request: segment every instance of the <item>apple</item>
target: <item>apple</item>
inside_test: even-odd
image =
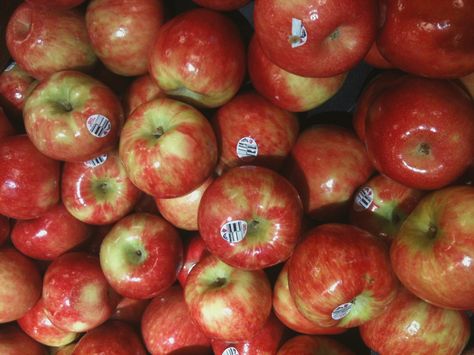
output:
[[[135,325],[139,325],[141,321],[143,313],[151,301],[148,299],[143,300],[124,297],[119,301],[116,307],[113,314],[111,315],[111,319],[121,320]]]
[[[359,326],[383,313],[388,305],[392,302],[398,291],[398,281],[391,267],[388,249],[383,241],[367,232],[352,225],[338,224],[322,224],[309,231],[306,237],[295,249],[290,262],[288,272],[288,281],[290,292],[298,309],[306,318],[322,327],[332,327],[337,326],[347,328]]]
[[[139,189],[156,198],[171,198],[181,196],[190,192],[203,183],[211,174],[217,162],[217,145],[215,135],[209,121],[198,110],[187,104],[168,98],[158,98],[139,106],[128,118],[120,135],[119,154],[130,179]]]
[[[161,217],[145,213],[134,213],[123,218],[114,225],[102,242],[100,249],[100,263],[105,276],[112,287],[122,296],[137,299],[145,299],[152,298],[170,287],[176,280],[177,274],[182,265],[183,256],[182,243],[177,230],[169,223]]]
[[[381,69],[391,69],[395,67],[389,62],[388,62],[386,58],[382,56],[377,46],[377,42],[376,44],[375,40],[364,58],[364,61],[368,64],[376,68]]]
[[[159,212],[154,198],[150,195],[143,193],[142,193],[139,199],[135,205],[133,211],[136,212],[142,212],[154,214],[159,214]]]
[[[191,236],[184,239],[183,264],[177,276],[177,278],[182,287],[184,288],[188,276],[193,267],[206,255],[209,253],[206,246],[204,240],[200,237],[199,233],[196,233]]]
[[[301,229],[303,212],[302,203],[296,190],[284,177],[269,169],[255,166],[241,166],[231,169],[215,180],[203,195],[199,208],[198,221],[200,235],[205,242],[209,251],[231,266],[249,270],[261,269],[275,265],[289,258],[299,240]]]
[[[404,222],[391,245],[390,254],[394,271],[402,283],[414,294],[425,301],[439,307],[453,309],[470,310],[474,309],[474,279],[472,271],[474,267],[474,226],[471,222],[474,217],[474,187],[459,185],[445,188],[432,192],[424,197]]]
[[[191,271],[187,278],[184,290],[185,301],[189,309],[191,317],[200,327],[206,336],[229,341],[236,341],[250,339],[263,328],[271,312],[272,302],[272,294],[271,285],[262,269],[250,271],[235,268],[225,263],[214,255],[210,254],[200,260]]]
[[[205,9],[193,9],[180,14],[170,20],[160,28],[158,36],[150,51],[149,62],[149,73],[167,95],[187,101],[200,106],[212,108],[221,106],[232,98],[238,91],[243,81],[246,67],[246,57],[244,45],[238,30],[234,23],[224,15],[214,11]]]
[[[468,342],[470,335],[470,327],[467,315],[463,312],[444,309],[426,303],[409,292],[405,288],[401,288],[396,298],[382,315],[360,326],[360,334],[366,345],[377,352],[384,354],[460,354]]]
[[[47,268],[43,281],[43,300],[46,314],[53,324],[63,330],[74,332],[84,332],[94,328],[105,322],[111,315],[117,303],[117,297],[112,291],[102,271],[97,257],[81,252],[70,252],[57,257]]]
[[[345,72],[334,76],[325,78],[296,75],[279,67],[270,60],[264,52],[256,36],[254,36],[250,43],[248,51],[248,68],[251,81],[256,90],[263,96],[280,108],[293,112],[301,112],[311,110],[323,104],[337,93],[344,83],[347,75]]]
[[[85,1],[86,0],[26,0],[26,2],[34,6],[44,7],[50,9],[67,9],[75,7],[79,5]]]
[[[307,128],[299,135],[291,153],[284,175],[294,184],[302,199],[305,213],[319,222],[325,222],[342,221],[347,215],[353,194],[359,186],[368,180],[372,173],[373,169],[364,146],[354,133],[345,128],[334,125],[315,124]]]
[[[9,120],[4,111],[2,107],[0,105],[0,138],[2,138],[16,134],[15,130]]]
[[[125,116],[128,117],[136,108],[142,104],[150,101],[156,98],[163,97],[165,96],[162,90],[158,86],[154,80],[149,74],[145,74],[136,78],[132,82],[128,87],[123,100],[124,102],[124,106]]]
[[[50,355],[72,355],[75,347],[76,343],[72,343],[65,346],[53,348],[52,347]]]
[[[123,111],[119,100],[110,88],[88,75],[77,71],[61,71],[52,75],[38,85],[27,99],[23,112],[25,127],[30,138],[37,148],[44,154],[54,159],[67,161],[82,162],[96,157],[112,149],[117,142],[123,119]]]
[[[474,72],[460,78],[460,80],[464,86],[468,91],[473,99],[474,97]]]
[[[474,71],[474,35],[472,31],[472,24],[474,20],[474,6],[473,2],[441,0],[434,4],[421,0],[385,0],[381,2],[385,9],[383,15],[384,21],[377,37],[377,45],[382,55],[397,68],[416,75],[440,78],[452,78],[464,76]]]
[[[32,308],[41,296],[41,277],[37,266],[28,258],[12,248],[6,247],[0,249],[0,323],[5,323],[17,320],[23,316],[28,310]]]
[[[93,329],[89,330],[78,342],[74,349],[72,355],[89,355],[93,354],[110,355],[147,355],[146,351],[140,338],[133,328],[125,322],[116,320],[111,320]]]
[[[103,64],[113,72],[123,76],[135,76],[147,73],[149,48],[153,45],[158,31],[164,19],[163,0],[134,0],[132,5],[128,0],[93,0],[88,3],[85,19],[88,33],[95,52]]]
[[[77,10],[55,10],[48,8],[35,7],[28,3],[21,3],[9,19],[6,32],[6,38],[8,49],[13,59],[29,74],[36,79],[44,79],[56,72],[64,70],[87,70],[92,68],[97,60],[88,36],[84,16]]]
[[[254,16],[255,33],[264,51],[272,62],[285,70],[297,75],[309,77],[331,77],[348,71],[355,66],[364,58],[375,38],[376,33],[377,9],[376,0],[332,0],[316,2],[309,0],[298,0],[291,3],[274,0],[260,0],[255,2]]]
[[[34,340],[26,334],[14,324],[8,324],[4,325],[0,325],[0,353],[7,355],[47,355],[48,353],[47,348]]]
[[[132,211],[140,196],[141,192],[130,180],[116,150],[113,150],[85,162],[69,162],[64,164],[62,176],[62,199],[66,208],[74,217],[83,222],[90,224],[102,225],[114,223]]]
[[[201,6],[212,9],[220,11],[227,11],[236,10],[244,6],[251,1],[249,0],[193,0],[195,3]]]
[[[333,339],[325,336],[309,335],[297,335],[284,343],[282,347],[278,350],[277,355],[292,355],[296,354],[301,355],[325,355],[329,354],[334,355],[355,355],[352,351],[347,348]]]
[[[44,302],[41,298],[36,304],[36,305],[23,315],[17,322],[21,329],[32,338],[42,344],[53,347],[57,347],[64,346],[74,341],[78,337],[78,333],[62,330],[54,325],[47,316],[44,306]]]
[[[0,213],[10,218],[25,219],[30,219],[38,217],[54,206],[59,200],[59,190],[60,166],[59,162],[49,158],[37,150],[30,140],[27,135],[16,135],[14,136],[6,137],[0,140]]]
[[[472,162],[474,154],[474,106],[470,97],[460,86],[451,81],[428,79],[408,75],[401,78],[384,89],[374,99],[370,105],[366,120],[366,145],[369,157],[375,167],[379,172],[408,187],[427,190],[439,189],[452,183],[464,173]]]
[[[355,195],[350,213],[350,220],[352,224],[368,231],[374,235],[389,241],[393,239],[402,224],[421,199],[426,192],[405,186],[383,175],[375,175],[358,189]]]
[[[0,215],[0,246],[1,246],[9,239],[11,227],[10,226],[10,219],[2,215]]]
[[[285,159],[289,154],[297,138],[299,130],[299,122],[295,115],[276,106],[256,92],[247,92],[236,95],[231,101],[220,107],[213,118],[212,122],[216,135],[220,153],[220,157],[217,169],[218,174],[235,166],[249,164],[267,167],[276,170],[280,170]]]
[[[146,347],[151,354],[171,354],[183,352],[195,355],[201,354],[209,352],[211,346],[209,340],[191,318],[184,297],[183,289],[179,286],[175,285],[154,298],[146,309],[143,315],[141,325],[141,331]]]

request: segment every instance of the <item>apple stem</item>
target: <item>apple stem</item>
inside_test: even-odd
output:
[[[332,32],[329,36],[330,39],[333,40],[337,39],[339,35],[339,29],[336,29],[336,30]]]
[[[71,112],[73,109],[72,105],[70,104],[72,103],[66,102],[61,102],[61,105],[66,112]]]
[[[162,127],[161,126],[157,128],[156,129],[154,135],[154,137],[158,139],[159,138],[164,134],[164,131]]]
[[[428,229],[428,237],[431,239],[435,239],[437,235],[438,230],[436,226],[431,225]]]
[[[226,283],[226,279],[222,277],[218,277],[213,283],[213,286],[217,288],[220,287],[224,286]]]

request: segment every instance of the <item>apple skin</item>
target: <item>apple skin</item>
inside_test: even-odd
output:
[[[259,44],[258,40],[255,35],[251,41],[248,50],[248,71],[253,85],[258,92],[280,108],[293,112],[302,112],[311,110],[321,105],[335,95],[342,86],[348,73],[343,73],[330,77],[325,78],[311,77],[296,75],[281,68],[272,62],[266,55]]]
[[[303,213],[302,203],[296,190],[284,177],[269,169],[255,166],[240,166],[230,170],[215,180],[203,195],[199,209],[198,219],[200,235],[205,242],[209,251],[217,256],[226,263],[235,267],[250,270],[262,269],[279,263],[289,258],[299,240],[301,229]],[[243,235],[243,239],[235,241],[225,239],[221,231],[229,221],[244,221],[247,227]]]
[[[309,231],[303,241],[296,247],[291,259],[288,272],[288,281],[290,292],[298,309],[304,317],[323,327],[332,327],[336,326],[347,328],[358,326],[382,314],[395,297],[398,290],[399,285],[391,266],[388,249],[384,242],[367,232],[352,225],[336,224],[322,224]],[[349,312],[336,313],[339,305],[350,304]]]
[[[185,301],[183,289],[179,285],[175,285],[154,298],[146,309],[143,315],[141,325],[141,331],[146,347],[151,354],[166,354],[188,350],[190,354],[209,352],[211,347],[210,340],[203,333],[198,326],[192,319]],[[193,348],[194,352],[189,351]]]
[[[301,355],[325,355],[329,354],[334,355],[354,355],[354,353],[338,342],[331,338],[322,336],[310,335],[298,335],[285,342],[276,354],[279,355],[292,355],[296,354]]]
[[[47,316],[55,326],[67,331],[78,332],[84,332],[94,328],[105,322],[111,315],[117,303],[117,297],[112,291],[102,271],[97,257],[81,252],[71,252],[62,255],[55,259],[47,268],[43,282],[43,300]]]
[[[184,247],[184,251],[183,264],[177,276],[177,278],[182,287],[184,288],[187,278],[189,274],[192,269],[203,257],[209,253],[209,252],[204,241],[200,236],[198,232],[189,237],[185,239]]]
[[[69,9],[77,6],[84,2],[86,0],[26,0],[26,2],[33,6],[46,7],[44,8],[55,9]]]
[[[474,71],[474,35],[472,31],[472,24],[474,20],[474,4],[470,2],[461,2],[445,0],[437,2],[435,6],[422,0],[385,0],[381,1],[385,8],[383,25],[378,34],[377,41],[378,48],[383,56],[396,67],[416,75],[440,78],[452,78],[464,76]]]
[[[470,310],[474,309],[474,300],[472,296],[474,292],[473,262],[474,256],[474,228],[471,222],[474,217],[474,187],[460,185],[437,190],[424,197],[404,222],[391,245],[390,252],[393,269],[404,286],[418,297],[436,306],[451,309]]]
[[[163,92],[158,86],[154,80],[149,74],[145,74],[133,80],[125,94],[123,99],[124,105],[125,116],[128,117],[136,108],[142,104],[150,101],[156,98],[163,97],[166,95]]]
[[[289,154],[297,138],[299,130],[299,123],[296,115],[277,107],[259,94],[254,92],[245,92],[237,95],[230,101],[221,107],[213,117],[212,122],[217,139],[220,155],[217,170],[219,174],[228,169],[236,166],[249,164],[267,167],[276,170],[281,169],[285,159]],[[238,148],[240,141],[246,138],[252,138],[258,148],[256,154],[250,154],[245,151],[239,153]]]
[[[0,353],[7,355],[47,355],[48,353],[47,348],[34,340],[26,334],[14,324],[9,324],[5,325],[0,325]]]
[[[30,219],[39,217],[56,204],[59,200],[60,194],[59,189],[60,167],[59,162],[49,158],[37,150],[30,140],[27,135],[17,135],[4,138],[0,141],[0,187],[0,213],[10,218],[23,219]]]
[[[177,274],[182,265],[183,255],[182,242],[177,230],[168,222],[159,216],[143,213],[134,213],[123,218],[114,225],[102,242],[100,249],[100,258],[101,266],[105,276],[112,287],[122,296],[137,299],[149,299],[166,290],[176,281]]]
[[[30,138],[37,148],[46,155],[57,160],[81,162],[94,158],[112,149],[116,144],[123,121],[123,112],[121,104],[117,97],[110,88],[88,75],[77,71],[62,71],[53,74],[37,86],[26,101],[23,112],[25,127]],[[99,130],[94,129],[96,120],[109,123]]]
[[[0,249],[0,270],[2,270],[0,277],[0,323],[5,323],[17,320],[23,316],[28,310],[32,308],[41,296],[41,277],[37,266],[29,259],[14,249],[9,247]]]
[[[111,319],[121,320],[135,325],[140,325],[143,313],[151,301],[149,299],[141,300],[123,297],[119,302],[116,307],[113,314],[111,315]]]
[[[64,164],[61,185],[63,203],[68,211],[76,218],[85,223],[97,225],[111,224],[126,216],[134,207],[140,197],[141,192],[130,180],[116,150],[113,150],[99,157],[100,161],[99,165],[90,165],[94,160],[85,162],[75,163],[70,162]]]
[[[11,227],[10,226],[10,220],[6,216],[0,215],[0,246],[1,246],[9,239]]]
[[[209,338],[214,338],[229,341],[238,341],[252,338],[265,324],[271,312],[272,302],[272,292],[270,282],[262,269],[251,271],[238,269],[228,265],[218,259],[215,255],[209,254],[197,263],[188,276],[184,290],[185,300],[192,318]]]
[[[408,187],[426,190],[439,189],[455,181],[464,173],[472,162],[474,154],[474,106],[470,97],[458,84],[445,80],[428,79],[407,75],[397,80],[378,94],[371,104],[367,115],[365,132],[367,152],[372,163],[379,172]]]
[[[164,19],[163,0],[134,0],[132,7],[128,0],[93,0],[88,3],[85,19],[88,34],[95,52],[103,64],[113,72],[122,76],[135,76],[147,73],[148,65],[148,53],[156,38],[157,33]]]
[[[33,6],[27,3],[22,3],[15,11],[10,18],[7,26],[6,35],[7,46],[12,57],[28,74],[39,80],[44,79],[56,72],[64,70],[89,70],[94,66],[97,60],[88,36],[84,16],[77,10],[55,10]]]
[[[4,111],[2,107],[0,105],[0,138],[2,138],[16,134],[15,130],[9,120]]]
[[[77,338],[79,334],[73,332],[65,331],[55,326],[46,315],[43,301],[41,298],[28,312],[16,321],[22,330],[32,338],[42,344],[53,347],[58,347],[66,345],[72,342]]]
[[[204,7],[215,10],[222,11],[227,11],[236,10],[246,5],[246,4],[250,2],[250,0],[193,0],[193,2],[203,7]]]
[[[352,131],[339,126],[318,124],[308,128],[299,135],[291,153],[285,171],[285,175],[298,191],[302,199],[305,213],[312,218],[320,222],[329,222],[343,220],[349,211],[352,195],[360,185],[367,181],[373,172],[373,168],[369,160],[365,147]]]
[[[243,81],[246,69],[246,57],[244,44],[237,28],[233,22],[224,15],[214,11],[205,9],[194,9],[176,16],[161,27],[157,38],[150,52],[149,61],[149,73],[167,95],[175,97],[202,107],[214,108],[222,105],[228,101],[237,93]]]
[[[331,77],[348,71],[359,63],[368,51],[376,37],[377,5],[375,0],[359,0],[355,1],[339,0],[326,1],[316,3],[310,0],[297,0],[290,3],[274,0],[260,0],[255,3],[254,14],[255,33],[264,51],[272,62],[285,70],[301,76],[312,77]],[[292,34],[292,19],[301,20],[306,31],[306,42],[298,43],[300,37]]]
[[[464,86],[468,91],[473,99],[474,97],[474,72],[460,78],[460,80]]]
[[[211,125],[204,115],[190,105],[168,98],[158,98],[139,106],[128,118],[121,132],[119,148],[119,155],[126,168],[129,178],[139,189],[156,198],[171,198],[181,196],[195,189],[209,177],[214,169],[217,162],[217,145],[215,135]]]
[[[463,312],[444,309],[428,304],[415,296],[405,289],[401,288],[396,298],[381,316],[364,324],[359,328],[361,336],[365,344],[372,349],[382,354],[400,355],[405,354],[414,354],[427,355],[431,354],[448,355],[460,354],[468,342],[470,335],[470,325],[467,315]]]
[[[53,260],[73,248],[79,245],[88,239],[92,232],[91,227],[73,217],[66,209],[62,203],[58,203],[38,218],[29,220],[19,220],[14,224],[11,234],[11,240],[13,244],[19,251],[28,256],[35,259],[46,260]]]
[[[388,62],[386,58],[382,56],[377,46],[377,43],[374,41],[372,45],[364,58],[364,61],[368,64],[376,68],[381,69],[391,69],[395,67],[389,62]]]

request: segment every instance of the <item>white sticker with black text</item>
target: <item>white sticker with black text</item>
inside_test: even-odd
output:
[[[239,355],[239,354],[238,350],[234,347],[228,347],[230,348],[226,348],[222,353],[222,355]]]
[[[5,72],[9,72],[10,71],[16,66],[16,62],[14,61],[10,63],[4,70]]]
[[[247,231],[247,225],[246,221],[240,220],[236,220],[234,221],[230,221],[224,224],[221,228],[220,232],[223,239],[230,243],[237,243],[241,241],[245,238]]]
[[[345,317],[349,314],[352,309],[353,305],[353,303],[349,302],[350,303],[345,303],[340,305],[334,309],[331,315],[333,320],[339,320]]]
[[[360,211],[368,209],[372,204],[374,198],[374,194],[373,190],[369,187],[365,186],[365,187],[361,188],[357,194],[354,201],[354,208],[356,211]]]
[[[93,159],[89,160],[84,163],[87,167],[92,168],[94,168],[103,164],[104,164],[107,159],[107,154],[103,154]]]
[[[305,44],[307,40],[307,32],[301,19],[292,18],[292,23],[290,40],[291,46],[292,48],[296,48],[301,46]]]
[[[255,157],[258,155],[258,145],[254,138],[248,137],[242,137],[237,144],[236,149],[236,153],[238,157],[242,159],[242,158]]]
[[[108,135],[111,129],[111,125],[110,120],[106,117],[102,115],[98,114],[96,114],[88,117],[86,124],[89,132],[96,137],[100,138],[104,137]]]

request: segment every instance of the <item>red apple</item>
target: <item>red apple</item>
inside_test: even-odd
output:
[[[136,108],[142,104],[150,101],[156,98],[163,97],[165,96],[162,90],[158,86],[154,80],[149,74],[147,74],[138,77],[130,84],[124,98],[124,104],[125,116],[128,117]]]
[[[91,0],[87,6],[86,19],[87,31],[95,52],[103,64],[113,72],[123,76],[133,76],[146,74],[148,67],[148,53],[155,40],[158,30],[163,22],[164,12],[162,0],[134,0],[132,4],[127,0]]]
[[[82,162],[96,157],[112,149],[117,142],[123,119],[123,114],[121,103],[111,89],[92,77],[77,71],[62,71],[52,75],[37,86],[26,101],[23,113],[26,131],[34,144],[45,155],[58,160]]]
[[[26,0],[26,2],[32,5],[52,9],[67,9],[75,7],[79,5],[85,1],[86,0]]]
[[[272,292],[270,284],[263,270],[248,271],[235,268],[221,261],[215,255],[209,254],[197,263],[188,276],[184,290],[186,303],[189,308],[191,316],[208,337],[231,341],[237,341],[252,338],[265,324],[270,314],[272,305],[271,296]]]
[[[43,214],[52,207],[59,201],[59,181],[60,167],[59,162],[49,158],[38,151],[26,135],[19,135],[3,138],[0,142],[0,213],[8,217],[22,219],[29,219],[38,217]]]
[[[47,8],[36,7],[24,2],[18,7],[10,18],[7,26],[6,39],[9,51],[14,60],[29,74],[37,79],[43,79],[58,71],[75,69],[80,70],[90,69],[96,62],[97,58],[93,50],[88,36],[84,16],[77,10],[55,10]]]
[[[184,299],[183,289],[176,285],[157,296],[153,299],[143,314],[141,325],[141,330],[144,341],[148,350],[152,354],[163,354],[186,353],[196,355],[209,352],[210,348],[210,341],[202,332],[198,326],[191,318],[189,311]]]
[[[474,252],[474,226],[472,222],[474,217],[474,186],[454,186],[435,191],[424,197],[418,204],[402,225],[393,242],[390,251],[393,268],[401,282],[418,297],[430,303],[443,308],[469,310],[474,309]]]
[[[470,327],[468,317],[464,312],[449,310],[430,305],[416,297],[407,290],[402,288],[395,299],[381,316],[362,325],[359,329],[363,340],[368,347],[382,354],[424,354],[428,355],[437,354],[460,354],[468,342],[470,335]]]
[[[10,224],[10,219],[2,215],[0,215],[0,246],[2,246],[8,239],[10,235],[10,229],[11,231]]]
[[[195,3],[201,6],[212,9],[221,11],[225,11],[236,10],[244,6],[251,1],[249,0],[193,0]]]
[[[43,260],[53,260],[59,256],[79,245],[89,238],[92,232],[89,226],[73,217],[66,209],[61,202],[53,207],[36,219],[16,221],[12,229],[11,238],[13,245],[24,254],[32,258]]]
[[[409,187],[421,189],[438,189],[451,183],[461,176],[472,162],[474,154],[474,106],[471,98],[459,85],[449,81],[427,79],[411,76],[404,76],[378,94],[371,103],[366,120],[366,145],[369,156],[376,169],[381,173]]]
[[[332,0],[315,2],[311,0],[298,0],[291,3],[274,0],[260,0],[255,3],[254,14],[255,32],[263,50],[271,61],[285,70],[301,76],[314,77],[331,77],[345,72],[356,66],[364,57],[375,39],[377,14],[376,0]]]
[[[215,136],[210,123],[198,110],[187,104],[167,98],[159,98],[139,106],[128,118],[123,128],[120,138],[119,153],[131,181],[144,192],[157,198],[171,198],[181,196],[190,192],[203,183],[211,174],[217,161],[217,146]]]
[[[12,324],[6,325],[0,325],[0,353],[6,355],[47,355],[48,353],[47,348],[34,340],[23,332],[23,331],[16,326]]]
[[[142,192],[141,196],[135,205],[133,211],[141,213],[141,212],[155,214],[159,214],[159,212],[154,198],[150,195],[143,193]]]
[[[197,233],[192,236],[185,239],[184,245],[183,260],[183,264],[177,276],[177,278],[182,287],[184,287],[188,276],[193,267],[206,255],[209,253],[205,243],[198,233]]]
[[[111,315],[111,319],[121,320],[135,325],[139,325],[141,321],[143,313],[151,301],[147,299],[143,300],[123,297],[119,302],[116,307],[113,314]]]
[[[217,170],[219,173],[235,166],[249,164],[268,167],[277,170],[281,168],[285,159],[289,154],[296,140],[299,129],[299,124],[296,115],[279,108],[257,93],[247,92],[236,96],[218,110],[212,121],[218,142],[220,157]]]
[[[51,349],[51,354],[49,355],[72,355],[75,347],[76,343],[72,343],[65,346],[55,348]]]
[[[4,111],[2,107],[0,105],[0,138],[2,138],[13,135],[15,134],[15,130],[9,120]]]
[[[232,266],[249,270],[262,269],[279,263],[289,258],[299,240],[301,229],[303,210],[301,201],[295,188],[282,176],[267,168],[252,166],[241,166],[230,170],[220,177],[207,189],[202,198],[198,214],[199,231],[209,250],[223,261]]]
[[[300,134],[292,151],[285,174],[298,190],[303,202],[305,213],[314,219],[324,222],[343,220],[349,210],[352,195],[360,185],[367,181],[373,171],[364,146],[354,133],[345,128],[333,125],[324,125],[318,124],[310,127]]]
[[[129,213],[134,207],[140,197],[141,191],[131,182],[121,161],[117,151],[113,150],[86,162],[70,163],[64,164],[62,178],[62,200],[67,210],[76,218],[85,223],[102,225],[114,223]]]
[[[298,309],[304,317],[323,327],[356,327],[382,314],[395,297],[398,290],[398,282],[391,268],[388,250],[384,242],[367,232],[354,226],[341,224],[323,224],[309,231],[307,236],[296,248],[290,261],[288,273],[288,281],[290,292]]]
[[[474,34],[472,30],[472,24],[474,20],[474,3],[467,1],[460,1],[440,0],[434,4],[421,0],[382,0],[384,10],[383,15],[384,21],[378,35],[377,42],[378,47],[383,56],[396,67],[417,75],[440,78],[464,76],[474,71]]]
[[[376,68],[383,69],[390,69],[395,67],[389,62],[388,62],[386,58],[382,56],[377,46],[377,43],[374,41],[372,45],[364,58],[364,61],[368,64]]]
[[[347,348],[333,339],[323,336],[297,335],[286,342],[279,350],[276,354],[279,355],[296,355],[294,354],[303,355],[355,355],[352,351]]]
[[[251,81],[256,90],[274,104],[288,111],[297,112],[309,111],[321,105],[335,95],[342,86],[345,80],[347,72],[327,78],[308,77],[296,75],[281,68],[275,64],[267,57],[257,39],[255,35],[251,40],[248,52],[248,68]]]
[[[161,217],[144,213],[135,213],[123,218],[115,224],[102,242],[100,250],[100,258],[101,266],[105,276],[112,287],[122,296],[137,299],[145,299],[153,297],[169,288],[176,280],[177,274],[181,267],[183,258],[182,242],[176,229],[169,223]]]
[[[246,65],[245,49],[241,37],[237,28],[231,20],[222,14],[206,9],[192,9],[173,18],[161,27],[157,39],[150,52],[149,63],[149,71],[160,87],[166,94],[205,107],[218,107],[230,100],[238,91],[244,79]]]
[[[63,330],[74,332],[83,332],[95,328],[107,320],[111,315],[117,303],[117,297],[111,290],[102,271],[97,257],[80,252],[71,252],[60,256],[53,261],[46,270],[43,282],[43,298],[46,314],[53,324]]]

